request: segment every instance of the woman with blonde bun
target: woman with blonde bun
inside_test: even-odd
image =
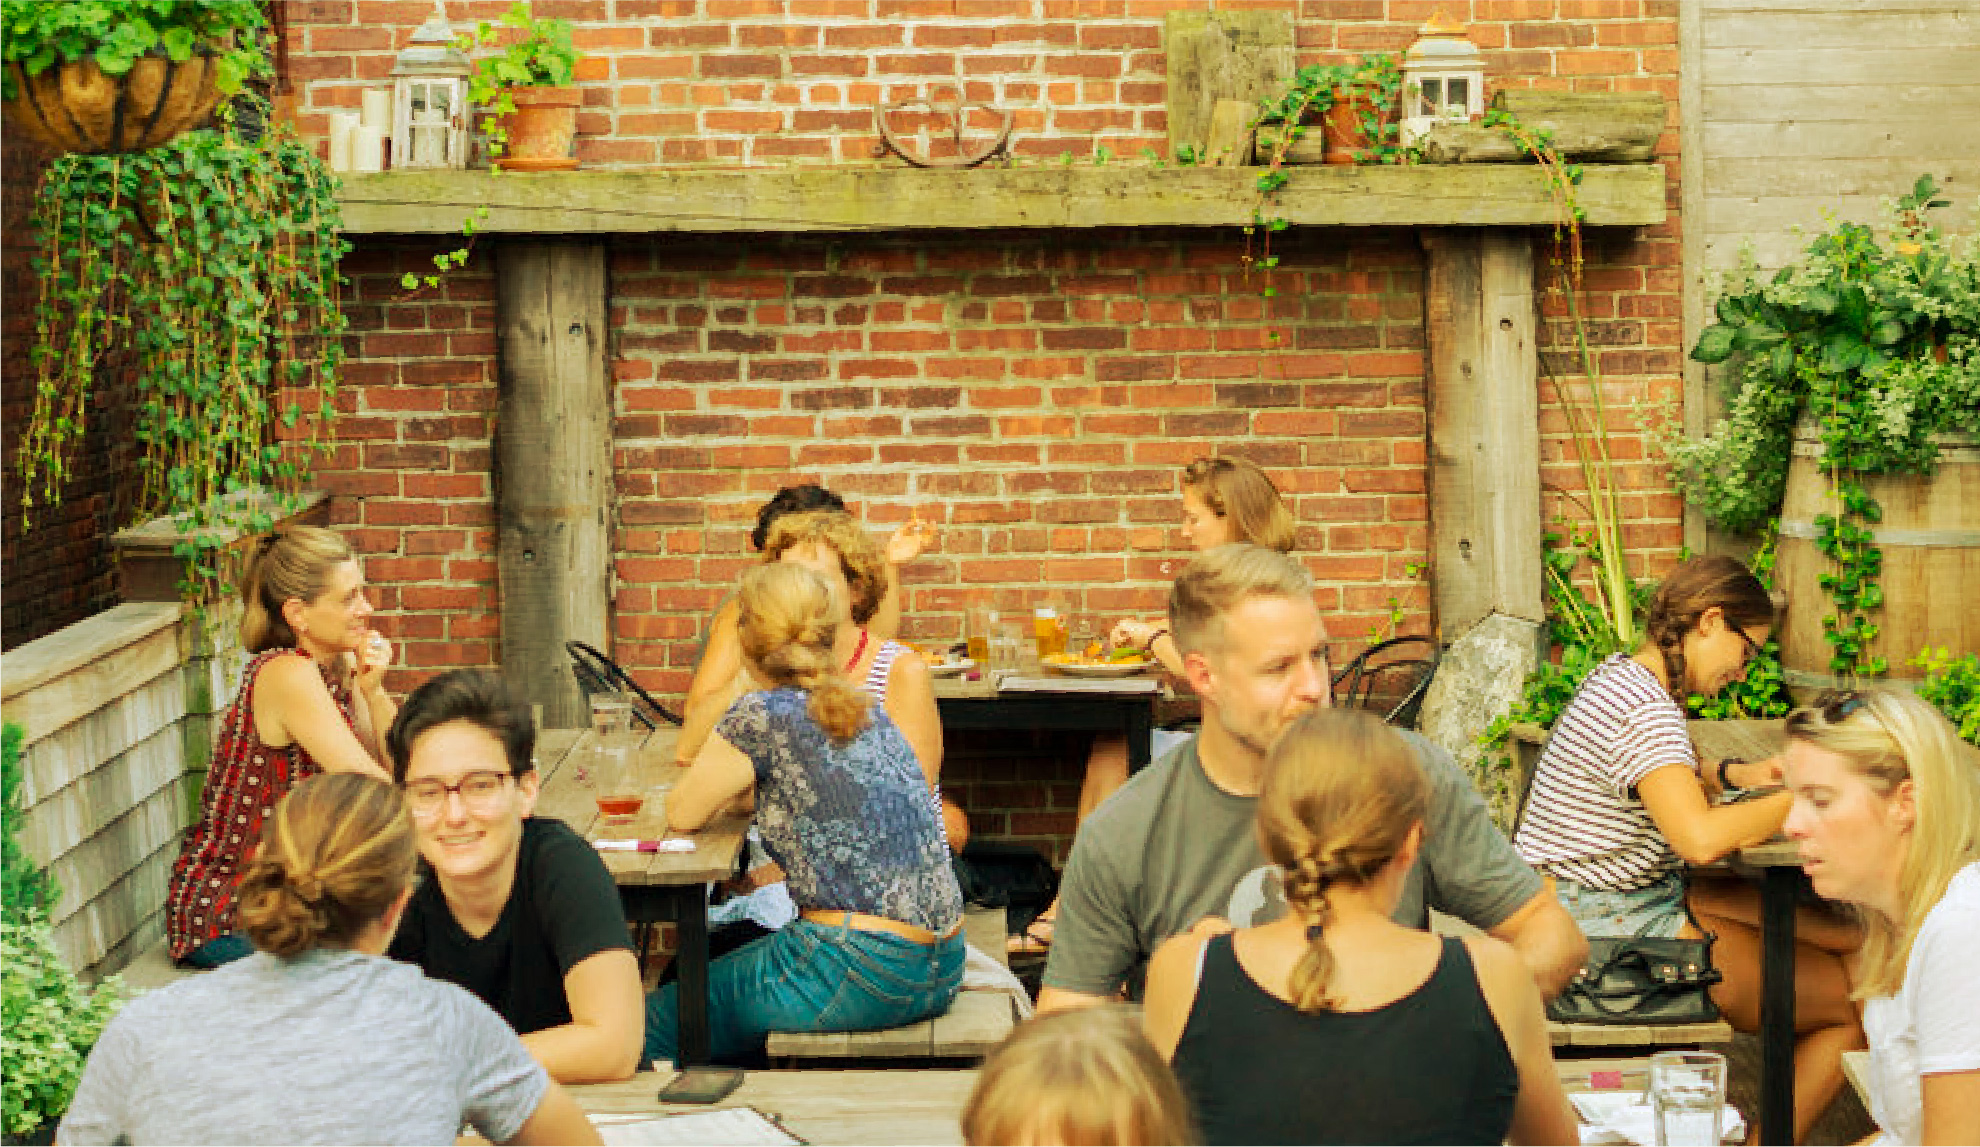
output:
[[[452,1143],[465,1122],[493,1143],[600,1143],[599,1136],[572,1099],[553,1082],[501,1017],[461,988],[426,979],[418,969],[383,956],[412,890],[419,854],[401,793],[384,781],[343,772],[305,779],[271,810],[258,854],[241,880],[239,919],[257,952],[220,970],[154,991],[131,1002],[106,1028],[91,1054],[56,1139],[59,1143],[408,1144]]]
[[[1020,1026],[987,1056],[961,1117],[964,1141],[971,1146],[1080,1144],[1107,1147],[1186,1145],[1195,1142],[1186,1101],[1170,1069],[1146,1038],[1138,1013],[1123,1005],[1104,1005],[1036,1017]]]
[[[391,649],[373,629],[362,569],[348,543],[335,532],[309,525],[262,537],[250,558],[241,587],[244,606],[239,635],[251,658],[242,673],[238,695],[222,713],[198,820],[186,834],[167,889],[166,927],[171,957],[183,965],[208,969],[248,955],[251,950],[235,919],[236,884],[269,809],[299,781],[322,772],[351,772],[388,780],[382,739],[397,711],[382,684]]]
[[[1276,922],[1232,932],[1204,926],[1163,943],[1149,964],[1145,1002],[1149,1038],[1171,1060],[1207,1143],[1578,1143],[1575,1122],[1554,1067],[1539,990],[1529,969],[1512,946],[1490,936],[1442,937],[1394,923],[1393,914],[1422,844],[1430,785],[1407,741],[1368,711],[1314,709],[1288,727],[1269,753],[1256,816],[1265,853],[1282,871],[1290,913]]]
[[[1783,767],[1793,802],[1785,825],[1817,894],[1857,906],[1867,932],[1855,976],[1854,998],[1863,1001],[1863,1024],[1871,1053],[1867,1106],[1881,1130],[1878,1143],[1980,1144],[1980,916],[1980,751],[1960,742],[1951,725],[1930,705],[1913,695],[1883,690],[1833,694],[1789,717]]]
[[[933,773],[889,708],[848,679],[841,641],[850,616],[842,585],[806,565],[780,562],[746,571],[739,592],[741,643],[752,672],[770,688],[744,695],[725,714],[703,752],[667,797],[668,828],[694,832],[739,798],[756,800],[756,821],[770,856],[783,870],[800,917],[780,930],[713,962],[709,973],[712,1056],[730,1062],[759,1056],[770,1031],[846,1031],[893,1027],[940,1013],[954,999],[962,974],[961,897],[945,845]],[[670,984],[649,996],[645,1053],[656,1060],[676,1057],[677,987]]]

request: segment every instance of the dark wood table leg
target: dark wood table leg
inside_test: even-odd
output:
[[[1795,1012],[1795,902],[1798,868],[1787,866],[1766,867],[1762,892],[1763,940],[1763,976],[1761,1014],[1762,1070],[1760,1105],[1760,1142],[1768,1144],[1793,1144]]]
[[[683,1071],[692,1066],[706,1063],[710,1060],[709,961],[706,886],[699,883],[672,887],[678,942],[678,1054],[676,1067]]]
[[[1125,704],[1125,733],[1127,740],[1127,761],[1130,775],[1137,773],[1151,762],[1152,750],[1153,702]]]

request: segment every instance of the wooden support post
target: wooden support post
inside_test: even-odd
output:
[[[1254,110],[1262,99],[1278,97],[1293,75],[1295,60],[1292,16],[1284,11],[1176,11],[1165,17],[1164,43],[1167,60],[1167,118],[1171,159],[1185,146],[1203,153],[1218,100],[1238,100]]]
[[[1428,260],[1426,298],[1429,363],[1432,570],[1438,633],[1452,641],[1491,612],[1542,622],[1536,321],[1533,244],[1527,233],[1509,230],[1451,229],[1424,232]]]
[[[530,243],[503,244],[498,251],[499,410],[495,440],[502,667],[507,677],[531,701],[545,705],[545,725],[557,728],[579,727],[587,720],[563,644],[573,639],[608,648],[614,493],[612,466],[612,395],[607,372],[606,250],[602,243]]]

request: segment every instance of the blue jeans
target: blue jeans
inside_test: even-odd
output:
[[[1670,872],[1643,888],[1625,891],[1594,889],[1565,878],[1556,877],[1556,896],[1588,937],[1592,938],[1677,937],[1687,920],[1684,878],[1682,872]]]
[[[938,1014],[949,1006],[960,987],[966,944],[961,932],[933,944],[920,944],[888,934],[858,930],[845,925],[824,926],[803,918],[712,963],[709,976],[711,1055],[716,1062],[732,1062],[761,1054],[771,1031],[864,1031],[899,1026]],[[648,1059],[674,1061],[678,1034],[678,983],[670,983],[647,997],[644,1053]]]
[[[184,966],[202,970],[211,970],[253,954],[255,948],[246,935],[241,933],[232,933],[223,935],[205,943],[178,962]]]

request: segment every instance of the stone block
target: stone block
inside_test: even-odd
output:
[[[1488,615],[1450,645],[1439,667],[1420,714],[1419,729],[1424,736],[1447,749],[1473,780],[1502,829],[1510,829],[1520,799],[1511,768],[1500,761],[1501,754],[1488,754],[1478,745],[1478,737],[1493,720],[1511,710],[1521,696],[1527,676],[1538,666],[1542,636],[1537,623],[1496,613]]]

